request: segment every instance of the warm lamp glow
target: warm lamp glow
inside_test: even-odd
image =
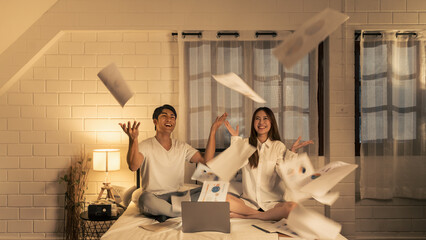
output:
[[[104,172],[115,171],[120,170],[120,153],[119,149],[98,149],[93,151],[93,170],[96,171],[106,171]]]
[[[105,172],[105,180],[101,189],[101,191],[98,196],[98,200],[101,199],[104,191],[107,190],[106,199],[111,199],[115,201],[114,196],[112,192],[112,187],[110,184],[108,172],[111,171],[115,171],[120,170],[120,153],[119,149],[97,149],[93,151],[93,171],[101,171]]]

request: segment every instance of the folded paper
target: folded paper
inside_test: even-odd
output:
[[[247,85],[247,83],[236,74],[232,72],[222,75],[212,75],[215,80],[223,85],[240,93],[256,102],[261,103],[266,103],[266,101],[261,97],[251,88]]]
[[[247,142],[242,139],[238,139],[232,143],[230,147],[229,147],[223,152],[208,162],[207,165],[219,178],[220,180],[225,181],[230,181],[234,176],[238,170],[244,166],[248,162],[248,158],[256,151],[256,148],[252,146]]]
[[[335,10],[327,8],[307,21],[291,35],[287,38],[278,46],[274,49],[273,53],[277,58],[285,67],[290,68],[319,45],[319,43],[329,36],[334,31],[350,17]]]
[[[114,63],[111,63],[100,71],[98,74],[98,76],[107,88],[123,108],[127,102],[133,95],[134,94],[130,89],[126,82],[123,78],[120,72],[117,67]]]

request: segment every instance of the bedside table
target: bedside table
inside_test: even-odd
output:
[[[83,240],[85,240],[100,239],[105,232],[109,229],[116,220],[120,217],[121,213],[122,212],[118,211],[117,216],[113,216],[109,218],[98,220],[89,219],[88,215],[88,211],[85,211],[80,214],[81,224],[81,236]]]

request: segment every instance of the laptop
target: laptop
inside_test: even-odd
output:
[[[182,203],[182,231],[185,233],[190,233],[204,231],[213,231],[226,233],[230,233],[230,213],[229,202],[192,202],[186,201]]]

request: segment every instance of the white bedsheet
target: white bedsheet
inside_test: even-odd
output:
[[[140,214],[136,205],[132,202],[124,213],[102,237],[101,240],[115,240],[119,239],[132,240],[146,240],[150,239],[163,240],[174,240],[178,239],[185,240],[221,239],[244,240],[256,240],[260,239],[265,240],[278,240],[278,234],[274,233],[266,233],[252,226],[254,224],[261,222],[261,220],[245,219],[231,219],[231,233],[208,232],[188,233],[183,233],[181,230],[181,223],[177,228],[172,228],[162,232],[153,232],[142,229],[139,226],[143,224],[157,223],[157,222]],[[171,220],[175,221],[182,221],[178,218]]]

